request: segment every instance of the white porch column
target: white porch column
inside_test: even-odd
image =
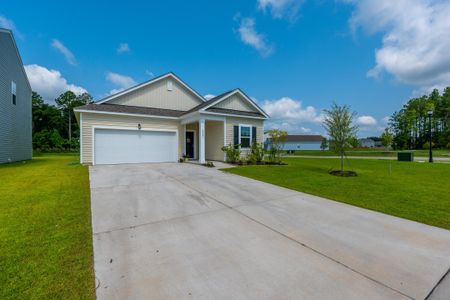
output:
[[[199,119],[199,162],[203,164],[206,163],[205,156],[205,119]]]

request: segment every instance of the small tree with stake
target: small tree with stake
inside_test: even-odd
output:
[[[271,162],[276,163],[280,163],[281,161],[281,155],[284,144],[286,141],[287,137],[287,133],[288,132],[277,129],[273,129],[268,131],[268,134],[271,142],[269,150],[269,158]]]
[[[390,129],[386,128],[385,129],[381,136],[381,141],[383,146],[387,149],[392,145],[393,139],[394,138],[392,134],[389,130]]]
[[[329,138],[333,141],[332,145],[332,149],[340,156],[341,160],[341,169],[339,175],[344,176],[347,174],[344,171],[344,158],[346,149],[350,147],[352,138],[356,136],[358,128],[357,126],[353,124],[357,113],[350,111],[350,107],[345,105],[344,106],[340,106],[335,103],[334,102],[330,109],[324,110],[325,116],[323,127],[327,130]]]
[[[328,144],[328,140],[325,138],[323,138],[321,143],[320,148],[322,151],[326,150],[329,146]]]

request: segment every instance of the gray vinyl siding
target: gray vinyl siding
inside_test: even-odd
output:
[[[0,163],[31,159],[32,155],[32,122],[31,91],[21,61],[16,50],[14,42],[10,33],[0,30]],[[17,92],[16,105],[13,105],[12,100],[11,81],[16,83]]]

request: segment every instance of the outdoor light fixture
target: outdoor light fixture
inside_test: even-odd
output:
[[[433,162],[432,151],[432,129],[431,131],[432,123],[432,117],[433,113],[432,109],[430,109],[428,110],[429,124],[429,163],[431,163]]]
[[[141,130],[141,125],[142,124],[138,123],[138,129]]]

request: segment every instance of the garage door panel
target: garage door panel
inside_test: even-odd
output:
[[[127,130],[101,129],[96,129],[94,145],[95,164],[108,164],[131,163],[160,162],[173,162],[177,160],[177,140],[175,132],[159,131]]]

